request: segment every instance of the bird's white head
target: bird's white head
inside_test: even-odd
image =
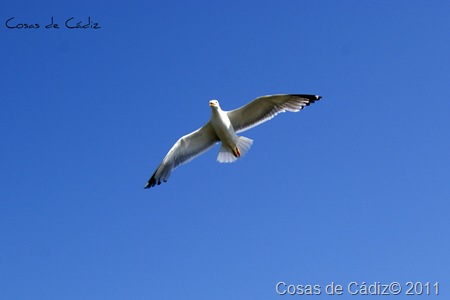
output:
[[[209,102],[209,106],[216,109],[220,108],[219,103],[217,100],[212,100],[210,101]]]

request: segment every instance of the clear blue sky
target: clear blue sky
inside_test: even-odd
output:
[[[276,283],[320,285],[323,293],[310,299],[334,299],[325,294],[325,286],[333,281],[346,287],[350,282],[388,284],[395,281],[403,284],[402,295],[390,298],[406,299],[406,281],[440,283],[440,299],[449,298],[450,282],[450,158],[450,2],[446,1],[189,1],[71,1],[3,1],[0,5],[1,66],[0,149],[0,299],[45,299],[280,299],[275,289]],[[255,141],[248,155],[233,165],[216,163],[217,147],[174,171],[168,183],[144,191],[143,186],[175,141],[181,136],[203,125],[210,116],[209,99],[218,99],[224,109],[234,109],[259,96],[278,93],[310,93],[323,95],[323,99],[297,114],[287,113],[242,134]],[[69,18],[86,22],[89,15],[102,29],[66,29],[63,23]],[[14,16],[10,24],[39,23],[39,29],[9,29],[4,22]],[[61,29],[44,29],[52,16]]]

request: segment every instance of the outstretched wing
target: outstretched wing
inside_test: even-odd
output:
[[[237,109],[227,112],[229,118],[233,126],[234,130],[238,133],[247,130],[275,117],[278,113],[288,111],[293,112],[297,112],[303,108],[321,99],[321,96],[315,95],[291,94],[283,94],[281,95],[272,95],[259,97],[247,104]]]
[[[149,188],[167,181],[172,171],[178,166],[190,161],[216,144],[219,140],[211,124],[208,122],[204,126],[193,132],[180,138],[173,146],[167,154],[157,169],[147,183],[145,188]]]

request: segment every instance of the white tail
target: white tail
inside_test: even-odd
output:
[[[223,142],[222,144],[217,157],[217,161],[221,163],[229,163],[234,162],[240,157],[236,157],[233,153],[232,149],[228,147],[223,145]],[[254,141],[250,139],[239,135],[237,143],[237,148],[239,149],[240,155],[241,156],[245,155],[245,154],[250,148],[253,142]]]

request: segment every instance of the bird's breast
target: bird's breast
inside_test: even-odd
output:
[[[230,120],[226,112],[220,111],[214,111],[211,118],[211,123],[217,135],[222,142],[228,145],[234,145],[237,139],[237,136],[232,125]]]

